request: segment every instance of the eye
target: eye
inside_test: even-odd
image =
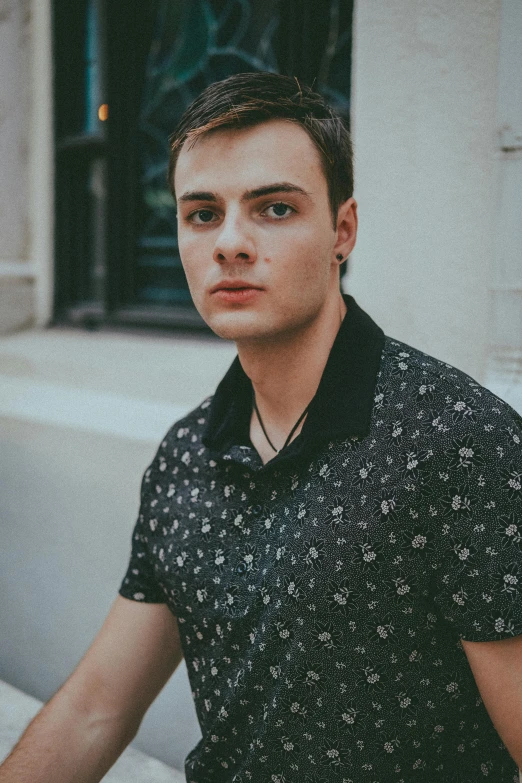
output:
[[[273,210],[271,217],[275,217],[278,219],[285,218],[290,214],[295,211],[292,207],[282,202],[277,202],[272,204],[264,210],[264,213],[268,212],[268,210]]]
[[[212,222],[212,219],[214,215],[214,211],[207,209],[200,209],[190,214],[187,219],[188,221],[199,225]]]

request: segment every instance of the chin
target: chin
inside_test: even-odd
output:
[[[269,336],[272,332],[267,323],[266,318],[262,318],[259,313],[248,312],[244,311],[216,313],[211,315],[207,314],[201,314],[207,324],[215,334],[224,339],[235,341],[258,339]]]

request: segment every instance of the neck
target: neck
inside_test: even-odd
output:
[[[346,311],[346,306],[339,292],[339,296],[327,302],[316,318],[298,331],[259,343],[237,344],[238,352],[242,367],[252,382],[258,407],[267,430],[276,446],[280,448],[296,421],[315,395],[332,346]],[[295,437],[299,434],[300,428],[296,430]]]

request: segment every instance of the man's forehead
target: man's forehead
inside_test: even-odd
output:
[[[244,128],[219,128],[203,134],[193,143],[186,141],[180,151],[174,174],[175,193],[189,191],[215,191],[231,184],[246,192],[266,183],[289,182],[309,191],[311,182],[318,176],[323,176],[320,155],[308,134],[298,123],[281,120],[271,120],[266,122]]]

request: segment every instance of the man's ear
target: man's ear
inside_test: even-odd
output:
[[[343,259],[346,259],[352,251],[356,241],[358,221],[357,212],[357,203],[352,196],[339,206],[338,211],[336,233],[337,231],[337,239],[334,248],[334,254],[337,259],[341,255]]]

